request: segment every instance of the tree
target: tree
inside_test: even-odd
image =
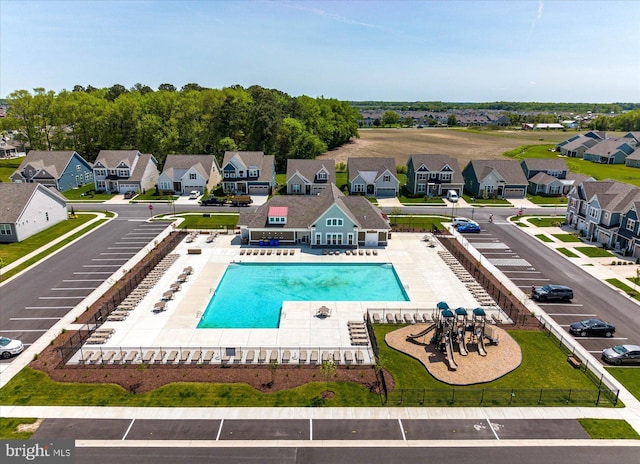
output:
[[[120,84],[116,84],[111,87],[108,90],[105,96],[106,99],[110,101],[115,101],[119,96],[128,92],[126,88],[122,85]]]
[[[456,114],[450,114],[447,119],[447,125],[450,126],[457,126],[458,124],[457,117],[454,115]]]
[[[142,95],[153,92],[153,89],[147,85],[144,85],[140,83],[136,83],[131,89],[131,91],[136,91],[140,93]]]
[[[205,89],[198,84],[196,83],[188,83],[183,86],[180,91],[182,92],[195,91],[200,91]]]
[[[406,116],[403,120],[403,124],[405,127],[409,127],[413,126],[414,121],[412,117],[410,116]]]
[[[326,386],[325,393],[329,391],[328,383],[330,378],[336,377],[336,367],[333,359],[329,359],[322,362],[320,370],[322,375],[326,382]]]
[[[175,86],[171,84],[167,83],[159,84],[158,91],[176,92],[175,91],[177,90]]]
[[[395,112],[391,111],[388,111],[383,114],[382,121],[383,126],[394,126],[398,124],[400,120],[400,116]]]
[[[375,127],[380,127],[382,124],[381,120],[379,119],[381,118],[376,118],[375,120],[374,118],[373,125]]]

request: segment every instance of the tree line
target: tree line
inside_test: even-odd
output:
[[[288,158],[311,159],[358,136],[358,112],[349,103],[330,98],[292,97],[276,89],[267,89],[256,85],[246,88],[235,86],[218,89],[208,89],[192,82],[177,90],[172,84],[161,84],[157,91],[139,83],[128,89],[119,84],[106,88],[76,86],[71,90],[56,92],[42,88],[15,91],[7,97],[7,117],[0,120],[0,130],[17,130],[18,136],[28,149],[45,150],[75,150],[92,163],[101,149],[117,150],[136,149],[144,153],[153,153],[162,166],[167,154],[214,154],[220,160],[226,150],[261,151],[275,156],[277,171],[283,172]]]

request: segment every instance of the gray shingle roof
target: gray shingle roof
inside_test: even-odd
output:
[[[148,165],[151,160],[157,165],[154,157],[150,154],[141,154],[139,157],[137,162],[134,168],[133,172],[130,173],[129,180],[134,181],[141,181],[144,175],[146,169]]]
[[[26,165],[30,164],[37,169],[44,169],[56,179],[61,176],[70,160],[76,152],[74,151],[41,151],[31,150],[23,160],[17,170],[21,172]]]
[[[163,173],[175,180],[183,175],[186,171],[192,167],[198,171],[203,177],[208,178],[212,170],[215,160],[215,155],[192,155],[188,154],[182,155],[173,155],[167,155],[163,169]]]
[[[445,154],[411,154],[409,158],[413,161],[413,165],[415,170],[419,169],[421,165],[425,165],[429,171],[440,171],[447,165],[453,170],[452,183],[463,183],[464,181],[460,167],[457,159]]]
[[[57,197],[66,205],[66,199],[54,189],[49,189],[37,183],[0,183],[0,198],[12,200],[8,201],[2,201],[0,208],[0,223],[15,223],[19,218],[36,189],[45,189],[42,191],[48,191],[53,195]]]
[[[521,166],[517,160],[472,160],[469,163],[476,174],[476,178],[481,181],[487,177],[495,169],[503,178],[507,184],[516,185],[527,185],[528,183]]]
[[[318,196],[280,195],[274,196],[258,208],[255,213],[241,211],[239,221],[239,225],[246,225],[249,229],[260,228],[277,228],[282,229],[283,225],[268,225],[268,211],[271,206],[288,206],[288,213],[286,229],[308,229],[331,205],[336,204],[353,220],[363,229],[381,229],[388,230],[390,227],[380,211],[365,198],[361,196],[346,196],[333,184],[330,188],[324,189]]]
[[[236,156],[247,168],[254,167],[258,168],[260,173],[258,181],[270,182],[272,178],[272,169],[271,167],[274,163],[275,159],[273,155],[266,155],[261,151],[225,151],[222,167],[223,168]]]
[[[541,171],[554,170],[568,170],[567,165],[564,159],[560,158],[526,158],[521,161],[529,170]]]
[[[96,159],[95,164],[99,163],[103,165],[108,169],[115,169],[123,160],[127,166],[132,167],[136,156],[140,153],[138,150],[100,150]]]
[[[375,179],[382,174],[385,170],[389,170],[392,175],[396,176],[396,167],[394,158],[380,157],[372,157],[368,158],[348,158],[347,162],[348,170],[348,180],[350,182],[361,173],[370,172],[375,172]]]
[[[613,155],[622,149],[620,148],[625,144],[629,145],[629,140],[621,139],[607,139],[599,142],[585,151],[585,153],[592,154],[592,155],[608,157]]]
[[[335,183],[336,179],[335,170],[335,160],[316,159],[312,160],[308,159],[287,159],[287,170],[286,177],[287,181],[297,172],[310,182],[314,182],[316,173],[324,168],[328,173],[328,182]]]

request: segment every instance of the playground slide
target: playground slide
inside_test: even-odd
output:
[[[407,335],[407,339],[414,339],[419,338],[424,336],[431,331],[432,331],[435,326],[435,324],[430,324],[432,325],[427,326],[427,328],[417,334],[413,334]]]
[[[457,370],[457,364],[454,359],[454,352],[452,344],[452,340],[450,337],[446,344],[446,355],[447,361],[451,370]]]
[[[465,356],[467,356],[468,352],[468,350],[466,346],[466,340],[464,327],[458,330],[458,337],[457,337],[460,355]]]
[[[484,344],[484,330],[483,328],[479,328],[478,330],[477,328],[477,340],[478,351],[481,356],[486,356],[487,354]]]

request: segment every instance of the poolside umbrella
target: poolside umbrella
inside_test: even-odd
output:
[[[446,309],[442,311],[442,316],[445,318],[453,318],[454,316],[453,312],[449,309]]]
[[[455,314],[461,316],[466,316],[468,313],[466,309],[461,307],[455,309]]]
[[[478,307],[473,310],[473,314],[476,316],[486,316],[486,315],[485,311],[481,308]]]
[[[437,308],[441,310],[449,309],[449,307],[447,303],[443,301],[437,303]]]

